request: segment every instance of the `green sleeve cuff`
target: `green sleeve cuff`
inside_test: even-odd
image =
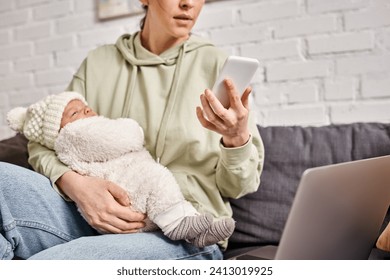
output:
[[[57,180],[64,174],[70,170],[68,167],[59,165],[55,170],[53,174],[51,174],[50,179],[53,188],[64,200],[68,201],[72,201],[65,193],[61,191],[61,190],[56,183]]]
[[[245,145],[239,147],[229,148],[223,146],[222,142],[220,142],[221,154],[221,159],[223,163],[226,167],[232,167],[232,168],[242,164],[242,162],[246,160],[251,157],[252,153],[252,135],[250,135],[250,137],[246,144],[243,144]]]

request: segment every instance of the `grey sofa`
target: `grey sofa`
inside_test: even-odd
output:
[[[266,153],[263,173],[258,191],[236,200],[231,200],[236,226],[236,230],[230,239],[228,248],[224,255],[226,259],[235,258],[243,254],[268,245],[278,245],[301,175],[307,168],[386,155],[390,155],[390,124],[376,123],[352,123],[354,124],[334,125],[315,127],[288,126],[284,127],[258,127],[264,143]],[[4,161],[30,168],[27,162],[26,140],[21,134],[9,139],[0,141],[0,161]],[[374,248],[374,244],[370,259],[389,259],[390,253]],[[382,230],[390,219],[390,211],[388,211]]]
[[[302,127],[298,126],[258,127],[265,146],[265,162],[260,184],[258,191],[236,200],[231,200],[236,225],[236,229],[230,240],[228,249],[224,258],[231,258],[263,246],[272,245],[277,245],[279,241],[302,174],[308,168],[386,155],[390,155],[390,124],[378,123],[353,123],[351,124],[334,125],[315,127]],[[390,258],[390,253],[373,248],[370,259],[386,259]],[[390,210],[388,212],[381,230],[386,226],[390,219]]]

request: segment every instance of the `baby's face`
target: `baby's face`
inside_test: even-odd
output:
[[[70,101],[64,110],[61,121],[60,128],[62,128],[67,124],[75,121],[79,119],[88,118],[88,117],[97,116],[97,113],[96,113],[89,107],[84,104],[81,100],[75,99],[71,101]]]

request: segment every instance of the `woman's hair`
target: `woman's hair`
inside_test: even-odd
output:
[[[144,27],[147,14],[148,6],[146,5],[142,5],[142,7],[145,13],[143,18],[141,19],[140,24],[140,28],[142,31]]]

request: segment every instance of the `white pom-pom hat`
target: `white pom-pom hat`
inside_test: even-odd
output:
[[[25,135],[27,139],[37,142],[53,150],[55,139],[57,138],[60,128],[63,111],[69,102],[75,99],[81,100],[84,104],[88,104],[82,95],[76,92],[70,92],[65,92],[55,95],[49,95],[44,99],[27,107],[18,107],[11,110],[7,115],[7,120],[9,125],[12,129]]]

